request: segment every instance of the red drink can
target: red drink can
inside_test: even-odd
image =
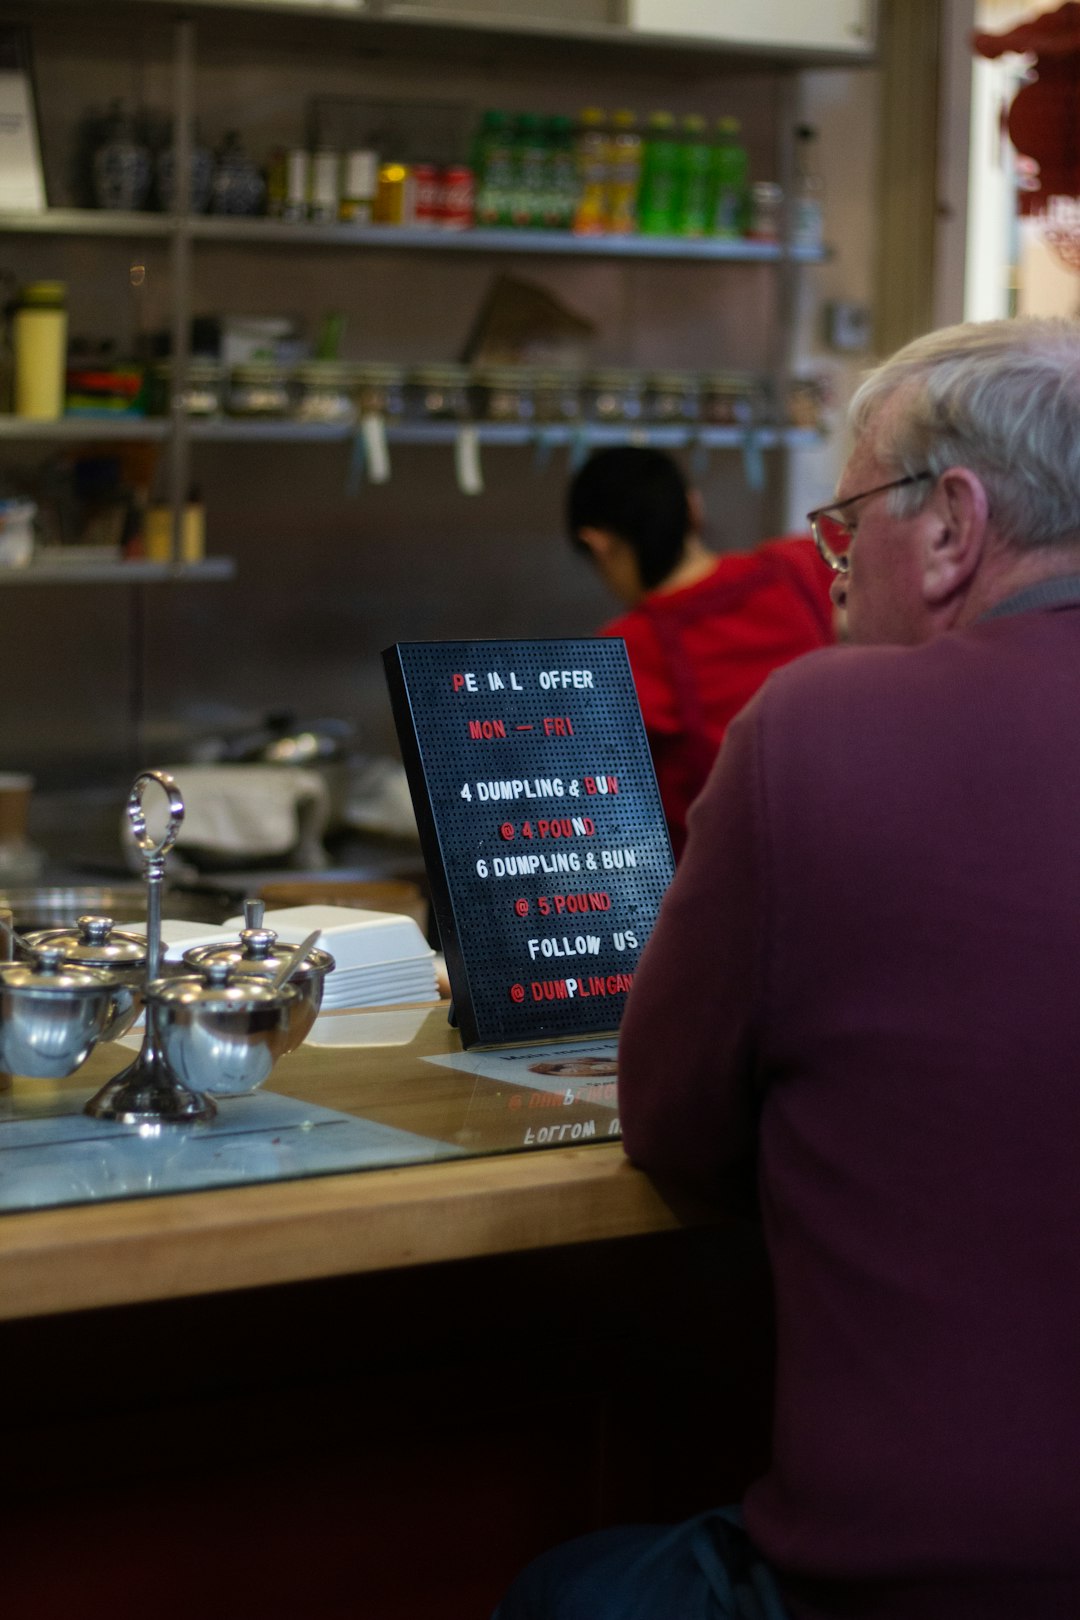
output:
[[[441,190],[440,223],[444,229],[458,230],[470,228],[474,224],[475,182],[473,170],[466,165],[452,165],[443,170]]]
[[[414,220],[417,225],[426,226],[436,226],[440,219],[440,197],[441,189],[438,169],[434,164],[418,163],[412,166],[412,173],[414,184]]]

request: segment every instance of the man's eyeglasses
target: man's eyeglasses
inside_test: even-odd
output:
[[[857,528],[857,518],[848,518],[843,515],[846,509],[888,491],[910,485],[934,477],[930,471],[925,471],[897,479],[847,498],[840,502],[811,511],[807,516],[813,538],[823,560],[836,573],[846,573],[849,568],[848,553]]]

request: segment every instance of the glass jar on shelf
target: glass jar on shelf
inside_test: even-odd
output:
[[[140,210],[146,206],[152,179],[152,161],[150,149],[140,137],[136,119],[126,111],[122,102],[113,101],[100,142],[93,153],[92,166],[94,201],[99,208],[126,211]]]
[[[369,361],[352,366],[352,398],[359,426],[351,457],[350,488],[355,491],[364,476],[373,484],[385,484],[391,477],[388,430],[399,424],[406,414],[405,369],[395,364]]]
[[[492,424],[523,425],[531,422],[535,414],[533,373],[524,366],[490,366],[477,369],[472,376],[478,419]]]
[[[353,368],[353,397],[356,411],[360,417],[377,417],[391,422],[400,420],[405,413],[405,372],[403,367],[391,363],[373,362],[361,362]]]
[[[210,190],[210,212],[217,215],[254,216],[263,212],[266,199],[266,185],[259,167],[248,154],[238,131],[228,131],[216,152]]]
[[[200,141],[197,129],[193,128],[190,152],[188,207],[191,213],[205,213],[209,207],[214,168],[213,152]],[[154,166],[158,202],[165,212],[172,212],[175,207],[177,191],[176,180],[176,156],[172,124],[167,127],[166,144],[157,154]]]
[[[536,423],[550,425],[574,425],[580,420],[582,410],[581,381],[579,373],[560,370],[540,370],[535,373],[533,388]]]
[[[233,368],[228,394],[228,411],[235,416],[253,418],[282,418],[289,415],[291,404],[291,372],[289,367],[274,360],[249,361]]]
[[[441,363],[416,368],[409,376],[407,387],[407,403],[413,419],[421,423],[460,422],[469,417],[468,387],[469,369],[461,364]]]
[[[186,383],[183,393],[183,407],[188,417],[207,418],[219,416],[223,412],[226,373],[223,365],[216,360],[195,356],[188,362]],[[153,415],[168,415],[171,409],[174,368],[172,360],[164,360],[155,364],[151,371],[150,406]]]
[[[784,215],[784,193],[782,187],[774,182],[760,180],[751,186],[750,213],[748,236],[751,240],[779,245],[783,235]]]
[[[354,400],[354,367],[346,362],[334,360],[313,360],[299,364],[295,371],[295,399],[293,414],[298,421],[315,424],[338,425],[353,423],[356,415]]]
[[[808,429],[822,432],[827,431],[830,400],[830,391],[828,380],[822,376],[797,376],[789,379],[787,384],[785,418],[790,426],[800,429]]]
[[[612,426],[641,425],[644,415],[644,378],[640,372],[624,368],[605,368],[589,375],[585,381],[584,392],[586,413],[590,420],[599,425]]]
[[[694,424],[700,419],[701,403],[699,381],[696,374],[676,371],[663,371],[648,376],[645,403],[646,418],[651,425],[676,427]]]
[[[744,427],[762,423],[767,419],[765,390],[760,380],[748,374],[735,372],[716,372],[704,375],[700,380],[701,390],[701,419],[704,425],[712,427]]]

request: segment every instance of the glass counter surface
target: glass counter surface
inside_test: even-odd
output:
[[[66,1080],[44,1081],[15,1076],[0,1097],[0,1213],[284,1181],[343,1172],[460,1160],[496,1154],[610,1141],[618,1138],[614,1036],[465,1052],[442,1004],[323,1014],[303,1046],[277,1063],[265,1088],[250,1096],[217,1098],[217,1118],[201,1125],[126,1126],[87,1117],[82,1106],[103,1083],[126,1065],[141,1042],[136,1034],[97,1048],[84,1066]]]

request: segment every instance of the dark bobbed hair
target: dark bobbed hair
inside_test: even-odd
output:
[[[691,524],[687,485],[679,466],[670,456],[656,449],[622,446],[596,451],[572,478],[567,497],[567,522],[572,545],[585,552],[589,550],[578,537],[583,526],[605,530],[627,543],[635,554],[643,586],[650,590],[661,584],[681,561]]]

